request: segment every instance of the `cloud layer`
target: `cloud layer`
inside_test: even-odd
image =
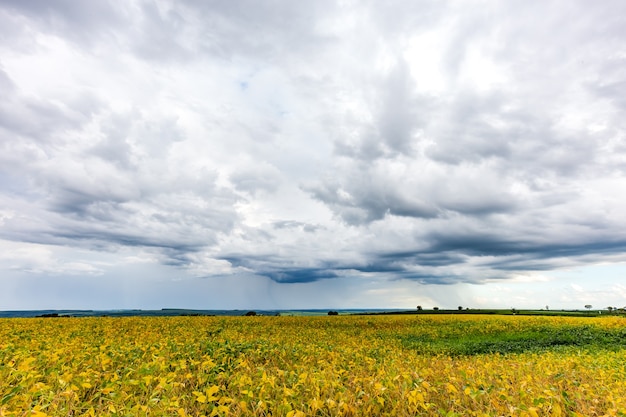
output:
[[[83,251],[113,256],[134,250],[150,262],[196,277],[262,276],[279,283],[404,279],[426,284],[480,283],[511,279],[526,273],[625,261],[626,237],[626,117],[626,3],[612,0],[595,6],[585,1],[444,3],[434,1],[375,3],[317,1],[311,2],[148,1],[81,3],[61,1],[4,1],[0,6],[0,238],[19,246],[12,256],[4,255],[3,267],[36,273],[54,270],[91,274],[100,270]],[[68,252],[66,262],[33,252],[28,245]]]

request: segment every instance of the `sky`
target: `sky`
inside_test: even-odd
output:
[[[441,1],[135,0],[124,1],[0,0],[0,310],[64,308],[95,309],[139,308],[258,309],[363,308],[570,308],[626,306],[626,4],[620,0]]]

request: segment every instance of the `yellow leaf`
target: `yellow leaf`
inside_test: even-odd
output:
[[[447,383],[446,387],[448,392],[451,393],[458,393],[458,391],[456,387],[450,383]]]
[[[219,390],[220,389],[219,386],[213,386],[206,390],[206,396],[208,401],[213,401],[217,399],[217,397],[213,394],[216,394]]]
[[[26,359],[18,365],[18,370],[23,371],[29,371],[32,367],[32,363],[37,359],[33,358],[28,358]]]

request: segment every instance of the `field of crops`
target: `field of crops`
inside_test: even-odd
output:
[[[417,316],[256,317],[199,317],[0,319],[0,416],[270,416],[583,416],[626,415],[626,318],[598,318],[463,316]]]

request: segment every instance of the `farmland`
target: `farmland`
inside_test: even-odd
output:
[[[372,415],[407,416],[585,416],[626,415],[626,319],[619,317],[594,318],[451,315],[382,316],[288,317],[172,317],[0,319],[0,416],[270,416],[349,416]]]

